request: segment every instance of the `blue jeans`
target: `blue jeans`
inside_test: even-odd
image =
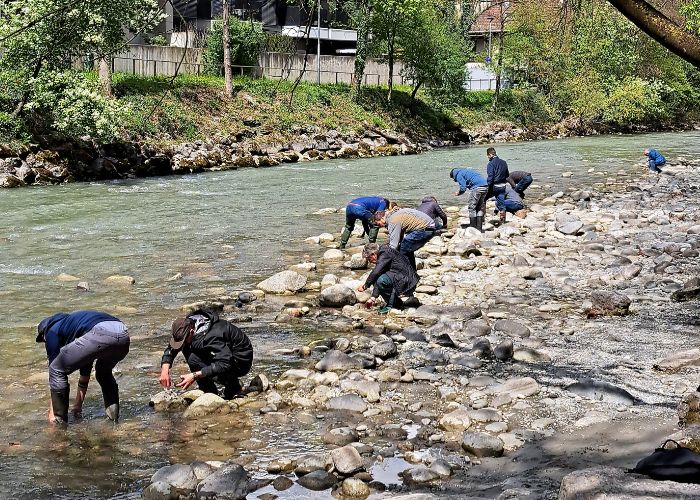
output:
[[[393,281],[387,273],[380,275],[375,284],[378,290],[380,295],[383,299],[388,307],[395,307],[395,305],[401,304],[401,300],[397,295],[396,291],[394,287]]]
[[[407,233],[404,237],[399,248],[400,253],[406,255],[411,263],[415,271],[416,265],[414,252],[422,247],[432,238],[435,233],[434,229],[428,229],[424,230],[418,230]]]
[[[499,186],[495,185],[493,186],[492,195],[492,196],[497,198],[500,195],[505,194],[505,184]]]
[[[524,195],[524,191],[530,186],[533,181],[532,175],[528,175],[524,177],[518,182],[514,188],[514,189],[522,198]]]
[[[511,213],[515,213],[519,210],[523,209],[523,205],[520,203],[513,201],[515,200],[506,199],[504,194],[503,194],[496,197],[496,205],[497,209],[501,212],[506,211]]]
[[[665,165],[665,162],[661,162],[657,163],[654,159],[649,158],[648,162],[649,170],[650,172],[654,172],[658,173],[663,172],[657,167]]]
[[[372,223],[372,219],[374,214],[363,207],[358,205],[348,204],[346,207],[346,216],[345,229],[351,233],[354,229],[357,220],[361,220],[365,232],[369,233]]]

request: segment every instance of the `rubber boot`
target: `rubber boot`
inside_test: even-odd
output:
[[[346,227],[345,227],[341,235],[340,242],[340,247],[341,249],[345,248],[348,242],[351,235],[351,231]]]
[[[483,232],[483,216],[477,216],[476,219],[476,223],[475,227],[481,232]]]
[[[68,423],[69,395],[69,388],[59,390],[50,390],[52,407],[54,415],[55,423],[64,425]]]
[[[368,231],[369,238],[369,242],[371,243],[375,243],[377,239],[379,232],[379,226],[370,226],[369,233]]]
[[[506,211],[500,211],[499,214],[499,220],[501,223],[505,223],[506,221]]]
[[[470,222],[469,227],[472,227],[477,228],[477,217],[470,217]]]
[[[119,419],[120,409],[119,403],[115,403],[105,408],[106,415],[108,419],[116,423],[117,423]]]

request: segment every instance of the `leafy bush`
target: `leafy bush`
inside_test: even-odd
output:
[[[237,66],[256,66],[259,53],[265,41],[265,36],[260,23],[243,21],[231,16],[229,27],[231,64]],[[207,35],[204,54],[204,69],[207,74],[223,75],[223,24],[221,20],[217,20],[213,24],[211,31]]]
[[[515,122],[525,125],[530,125],[547,123],[552,122],[555,118],[555,113],[550,104],[542,93],[535,89],[526,87],[518,89],[505,89],[501,91],[498,107],[500,112],[506,117]]]
[[[661,98],[658,86],[650,84],[639,78],[627,78],[616,88],[610,93],[603,117],[605,121],[616,125],[633,124],[644,122],[649,122],[659,119],[668,117],[667,109]]]

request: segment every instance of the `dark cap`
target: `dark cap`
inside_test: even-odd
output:
[[[174,349],[180,349],[182,346],[189,332],[192,327],[192,321],[187,317],[181,317],[174,320],[172,326],[172,336],[170,342],[170,347]]]
[[[450,172],[450,178],[454,179],[454,173],[456,169],[452,169]]]

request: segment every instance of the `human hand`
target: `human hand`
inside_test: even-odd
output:
[[[454,196],[459,196],[460,194],[460,192],[456,192],[455,194],[454,192]]]
[[[365,284],[363,284],[359,286],[355,289],[359,292],[364,292],[366,289],[364,285]]]
[[[161,371],[160,377],[159,380],[160,384],[165,388],[169,388],[171,385],[170,373],[169,367],[164,365]]]
[[[365,302],[365,307],[368,309],[372,308],[375,304],[375,299],[372,297]]]
[[[186,375],[182,375],[180,378],[180,382],[176,384],[176,387],[185,390],[195,381],[195,375],[192,373]]]

